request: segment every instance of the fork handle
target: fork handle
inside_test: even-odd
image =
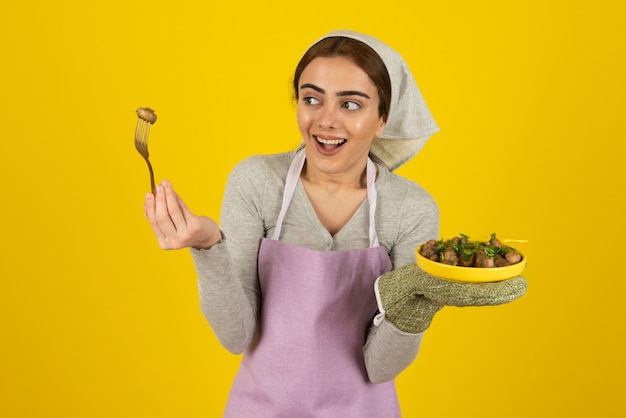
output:
[[[146,162],[148,166],[150,176],[151,190],[151,191],[154,195],[156,191],[155,187],[155,183],[152,165],[148,159],[146,159]]]

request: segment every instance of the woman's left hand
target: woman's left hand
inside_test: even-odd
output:
[[[378,280],[378,290],[382,307],[385,312],[385,317],[398,328],[403,331],[411,333],[421,333],[428,328],[435,314],[446,305],[459,307],[478,306],[493,306],[508,303],[524,295],[527,287],[527,282],[525,278],[520,276],[497,282],[483,283],[459,283],[437,278],[426,273],[413,263],[382,275]]]

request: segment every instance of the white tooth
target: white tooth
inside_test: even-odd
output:
[[[338,140],[328,140],[317,137],[318,142],[329,145],[338,145],[344,142],[345,140],[342,139]]]

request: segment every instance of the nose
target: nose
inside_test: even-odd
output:
[[[321,109],[318,121],[319,127],[325,129],[337,129],[340,125],[340,114],[339,110],[336,105],[332,104],[328,104]]]

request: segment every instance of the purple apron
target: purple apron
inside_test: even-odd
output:
[[[394,382],[373,384],[368,379],[364,364],[363,351],[367,333],[377,309],[374,291],[374,281],[382,274],[391,270],[391,261],[385,249],[379,246],[374,223],[376,197],[374,164],[368,160],[368,199],[370,206],[370,248],[354,250],[318,251],[287,244],[278,240],[283,220],[292,197],[305,159],[303,149],[294,158],[287,177],[282,207],[272,239],[263,238],[258,257],[258,271],[262,298],[258,334],[258,338],[246,349],[229,397],[224,416],[231,418],[294,418],[323,417],[386,418],[401,417]]]

